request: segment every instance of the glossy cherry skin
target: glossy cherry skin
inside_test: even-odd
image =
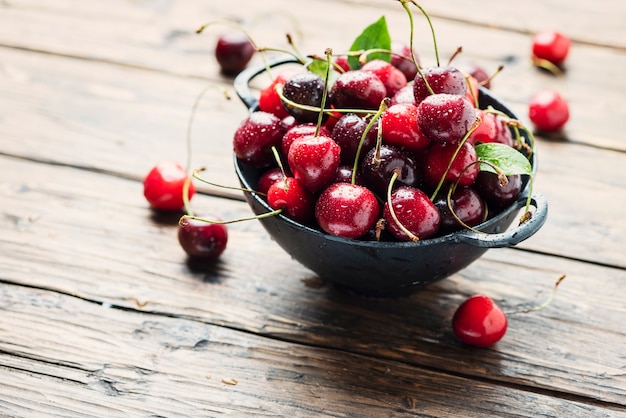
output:
[[[331,235],[347,238],[357,239],[364,236],[373,229],[380,215],[380,208],[377,198],[368,188],[350,183],[333,183],[321,192],[315,206],[315,217],[322,230]]]
[[[419,103],[417,123],[421,131],[434,142],[447,142],[458,143],[467,133],[476,121],[476,112],[473,104],[463,95],[455,95],[442,93],[429,96]]]
[[[452,325],[455,335],[463,342],[469,345],[480,347],[488,347],[498,342],[505,335],[508,325],[507,317],[500,307],[489,297],[482,295],[475,295],[464,301],[456,310],[452,320]]]
[[[508,207],[520,196],[523,184],[522,179],[520,175],[514,175],[508,176],[506,185],[502,185],[498,177],[495,173],[486,171],[480,171],[475,181],[474,186],[483,199],[493,208],[500,209]]]
[[[479,172],[479,164],[476,163],[477,159],[475,148],[465,141],[460,148],[450,167],[446,174],[446,170],[456,151],[459,145],[448,143],[435,143],[430,147],[426,156],[423,177],[426,184],[433,188],[438,185],[442,177],[445,173],[445,179],[443,184],[447,185],[458,181],[459,186],[469,186],[474,183]]]
[[[426,85],[425,79],[435,94],[442,93],[465,96],[467,91],[467,83],[464,75],[457,67],[448,67],[430,66],[422,69],[423,78],[419,73],[414,77],[414,94],[417,105],[431,94]]]
[[[395,40],[396,41],[392,41],[391,48],[393,54],[391,56],[390,63],[404,74],[407,80],[414,80],[417,74],[417,68],[411,57],[411,51],[409,46],[403,42]],[[419,56],[414,51],[414,56],[419,66]]]
[[[439,233],[444,234],[456,231],[464,228],[463,224],[472,227],[477,225],[485,220],[486,210],[486,205],[477,191],[470,187],[457,187],[450,197],[450,206],[447,200],[448,191],[442,192],[434,199],[434,203],[440,212],[441,218]],[[460,224],[456,217],[464,223]]]
[[[255,52],[255,48],[246,35],[241,32],[235,31],[221,35],[218,39],[215,49],[215,56],[218,63],[223,74],[231,76],[236,75],[244,69],[250,61]]]
[[[361,116],[353,113],[349,113],[340,118],[332,129],[331,136],[341,148],[341,162],[345,164],[354,164],[362,137],[368,125],[368,121]],[[377,139],[378,125],[376,122],[370,129],[363,140],[359,156],[360,160],[364,158],[367,152],[374,147]]]
[[[392,97],[399,90],[407,85],[407,80],[403,72],[386,61],[375,59],[364,64],[361,68],[362,71],[370,72],[378,77],[383,83],[386,89],[388,97]]]
[[[501,143],[510,146],[514,146],[514,140],[511,131],[504,120],[499,116],[495,114],[487,112],[481,109],[476,109],[476,116],[480,119],[480,123],[468,138],[468,142],[473,145],[477,145],[483,143]]]
[[[532,53],[534,57],[546,60],[558,66],[562,65],[566,59],[569,53],[571,42],[569,38],[561,32],[550,30],[537,32],[533,37],[532,42]]]
[[[338,56],[334,59],[334,63],[341,71],[339,72],[343,72],[350,71],[350,67],[347,56],[343,55],[339,56]]]
[[[268,191],[271,185],[276,182],[281,180],[285,177],[282,170],[278,167],[277,167],[266,170],[261,176],[260,175],[257,185],[256,191],[260,193],[267,194]]]
[[[413,86],[414,85],[410,84],[399,90],[396,94],[392,96],[390,102],[390,106],[401,103],[406,103],[416,105],[416,101],[413,92]]]
[[[276,89],[276,86],[283,85],[290,76],[290,74],[284,73],[279,73],[271,83],[260,91],[258,104],[259,110],[273,114],[282,119],[288,117],[289,114],[283,105],[282,101]]]
[[[298,138],[315,135],[316,131],[321,136],[330,136],[331,132],[324,126],[320,126],[319,132],[317,129],[317,125],[313,123],[302,123],[294,126],[287,131],[284,135],[281,142],[281,151],[283,156],[287,156],[292,143]]]
[[[419,189],[412,187],[402,186],[393,191],[391,198],[391,204],[397,219],[404,227],[419,239],[425,239],[435,235],[438,231],[440,224],[440,212],[425,193]],[[395,238],[404,241],[412,240],[400,227],[392,216],[388,201],[384,204],[383,214],[386,224],[386,228]]]
[[[267,194],[267,203],[275,210],[282,210],[283,215],[300,223],[306,224],[313,219],[315,200],[312,194],[294,177],[287,177],[272,184],[269,188]]]
[[[255,111],[246,118],[241,123],[234,133],[233,142],[233,147],[235,155],[247,164],[258,168],[269,166],[275,162],[275,158],[271,150],[272,147],[280,147],[281,141],[284,134],[284,129],[280,119],[273,114],[261,111]]]
[[[287,158],[289,167],[295,178],[299,180],[306,189],[314,193],[317,192],[332,182],[336,175],[340,162],[340,147],[333,139],[327,136],[316,136],[310,135],[305,137],[297,138],[291,145]]]
[[[181,246],[189,257],[208,261],[217,259],[224,251],[227,245],[228,239],[228,233],[226,225],[193,219],[184,219],[178,229],[178,239]],[[203,215],[202,218],[220,220],[219,218],[211,215]]]
[[[362,182],[380,197],[386,196],[389,184],[395,172],[399,173],[398,174],[393,187],[398,187],[404,185],[417,187],[422,179],[416,162],[408,153],[390,145],[382,144],[377,154],[376,148],[371,149],[367,154],[361,164],[361,176]]]
[[[185,170],[179,163],[171,161],[163,161],[153,167],[143,180],[144,196],[153,209],[165,211],[178,211],[184,209],[183,192],[184,182],[190,177]],[[189,186],[188,197],[190,200],[195,193],[195,187],[192,181]]]
[[[530,120],[539,131],[550,132],[561,130],[565,124],[569,119],[569,106],[566,100],[557,92],[553,90],[547,89],[534,94],[529,101],[528,114]]]
[[[325,81],[319,76],[310,72],[306,72],[293,75],[286,80],[283,86],[283,93],[284,97],[293,102],[298,104],[320,108],[322,104]],[[317,123],[319,116],[319,112],[299,108],[290,104],[284,102],[283,105],[288,112],[300,123]]]
[[[329,99],[331,104],[338,109],[357,109],[374,110],[378,109],[383,99],[387,96],[387,92],[383,83],[378,77],[371,73],[360,70],[353,70],[344,73],[339,76],[333,85],[329,93]]]
[[[427,136],[423,134],[417,123],[418,108],[414,104],[400,103],[389,107],[384,113],[381,119],[382,131],[382,136],[385,143],[395,146],[400,147],[413,152],[424,150],[430,145],[431,141]]]

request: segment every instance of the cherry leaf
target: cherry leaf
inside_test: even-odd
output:
[[[480,169],[484,171],[496,172],[491,165],[495,166],[502,171],[503,174],[507,176],[518,174],[523,175],[532,175],[532,167],[526,156],[519,151],[506,144],[496,143],[483,143],[475,146],[475,148],[479,161],[484,161],[490,164],[480,164]]]
[[[381,18],[364,29],[362,33],[355,39],[349,51],[365,51],[373,49],[391,50],[391,39],[387,25],[386,19],[383,15]],[[390,61],[391,57],[389,53],[376,52],[368,56],[368,60],[381,59],[388,62]],[[359,69],[361,65],[357,56],[349,56],[348,61],[350,68],[354,70]]]
[[[308,63],[307,69],[311,72],[319,76],[323,79],[325,78],[328,70],[328,76],[329,78],[328,85],[332,86],[337,78],[339,77],[340,73],[331,66],[330,70],[329,70],[327,61],[322,59],[313,59],[309,65]]]

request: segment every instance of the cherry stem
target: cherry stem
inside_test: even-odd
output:
[[[193,171],[192,177],[204,183],[215,187],[232,190],[240,191],[248,193],[253,193],[265,196],[265,193],[259,192],[251,189],[229,186],[223,185],[211,182],[199,176],[198,173],[203,171],[206,169],[203,167]]]
[[[415,55],[413,46],[414,42],[414,23],[413,14],[408,4],[410,0],[399,0],[407,13],[410,23],[410,31],[409,46],[412,60],[416,67],[418,73],[423,80],[427,89],[431,95],[434,94],[434,91],[428,82],[423,73],[420,66],[417,62]],[[437,56],[437,64],[438,62],[438,54]]]
[[[418,4],[415,0],[408,0],[417,7],[422,13],[425,17],[429,25],[431,32],[434,46],[434,50],[436,59],[436,66],[440,66],[439,52],[438,49],[434,28],[430,18],[428,14],[424,9],[423,7]],[[405,2],[407,2],[404,0],[400,0]]]
[[[476,107],[477,109],[479,107],[478,96],[477,92],[475,91],[471,82],[470,83],[471,75],[470,77],[469,75],[465,77],[467,85],[473,100],[475,108]]]
[[[513,311],[508,311],[504,313],[508,315],[515,314],[528,313],[538,311],[543,309],[549,305],[552,301],[556,295],[557,289],[561,282],[566,278],[565,273],[558,278],[553,287],[552,291],[550,295],[546,301],[540,305],[536,306],[526,309],[521,309]]]
[[[328,94],[329,86],[329,80],[330,70],[332,63],[332,49],[328,47],[325,51],[327,65],[324,79],[324,88],[322,94],[322,98],[321,102],[320,111],[318,114],[318,118],[314,136],[317,137],[321,128],[323,122],[323,118],[324,114],[323,109],[325,109]]]
[[[356,175],[358,170],[358,166],[363,146],[366,138],[375,123],[379,122],[380,124],[380,119],[389,106],[389,99],[385,97],[381,102],[378,110],[371,119],[368,123],[364,131],[361,136],[356,152],[352,173],[351,182],[353,185],[356,184]],[[382,138],[382,130],[379,124],[379,128],[377,134],[377,149],[379,148],[379,144]]]
[[[252,220],[264,219],[269,217],[278,215],[282,213],[282,209],[275,210],[251,217],[234,219],[235,220],[229,220],[223,221],[213,220],[201,217],[187,215],[183,215],[179,220],[179,225],[184,226],[186,220],[195,220],[205,222],[212,224],[221,224],[223,225]]]
[[[539,58],[533,55],[531,58],[534,65],[538,67],[548,71],[556,76],[563,76],[564,72],[555,64],[547,60]]]
[[[486,85],[492,81],[504,68],[504,66],[502,65],[500,65],[493,74],[492,74],[486,79],[480,82],[479,84],[482,86]]]
[[[183,201],[185,212],[186,214],[190,216],[194,216],[194,213],[191,207],[189,197],[189,191],[192,180],[192,176],[187,176],[183,185],[182,194]]]
[[[396,225],[400,228],[402,232],[406,234],[411,241],[415,242],[419,241],[419,237],[414,234],[405,227],[400,221],[397,217],[392,202],[392,194],[393,186],[396,180],[399,175],[400,168],[394,169],[387,190],[387,201],[390,213],[390,214]]]
[[[370,115],[377,113],[372,110],[362,109],[324,109],[320,107],[308,105],[301,104],[293,101],[284,96],[282,89],[283,85],[278,83],[275,88],[278,95],[283,102],[293,107],[303,110],[314,112],[324,112],[325,114],[342,113],[353,113]]]
[[[441,177],[437,186],[429,199],[433,202],[436,197],[444,183],[448,173],[462,147],[468,138],[471,134],[481,123],[481,120],[478,116],[468,131],[459,143],[444,172]]]
[[[462,53],[463,49],[461,46],[459,46],[452,55],[449,59],[448,62],[448,66],[450,66],[453,60],[461,53]]]

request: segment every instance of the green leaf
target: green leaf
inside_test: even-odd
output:
[[[365,51],[373,49],[378,49],[391,50],[391,38],[389,33],[385,16],[382,16],[381,18],[364,29],[362,33],[355,39],[349,51]],[[391,57],[389,53],[383,53],[377,52],[367,56],[368,60],[379,59],[389,62]],[[362,67],[357,56],[349,56],[348,61],[350,68],[354,70]]]
[[[480,162],[487,162],[497,167],[507,176],[518,174],[523,175],[532,175],[532,167],[528,159],[519,151],[506,144],[496,143],[485,143],[474,146]],[[496,172],[493,167],[488,164],[480,163],[480,169],[484,171]]]
[[[311,72],[319,76],[323,79],[325,79],[328,67],[328,63],[326,60],[318,59],[313,59],[309,65],[308,63],[307,69]],[[329,77],[328,85],[331,87],[339,76],[341,74],[331,66],[328,77]]]

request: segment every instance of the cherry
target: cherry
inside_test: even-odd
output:
[[[258,104],[259,110],[271,113],[282,119],[287,117],[289,114],[283,105],[281,98],[276,90],[276,86],[284,84],[290,75],[283,73],[279,73],[271,83],[260,91]]]
[[[520,175],[515,175],[507,176],[507,183],[503,186],[497,174],[487,171],[480,171],[476,178],[474,186],[483,199],[491,206],[495,208],[505,208],[512,204],[520,195],[523,183]]]
[[[483,67],[475,63],[466,63],[461,67],[461,71],[475,79],[479,85],[489,89],[491,86],[491,77],[486,71]]]
[[[461,186],[469,186],[475,181],[480,169],[478,164],[476,164],[477,156],[475,149],[468,142],[464,142],[460,147],[456,144],[448,143],[434,143],[429,149],[425,159],[425,165],[423,173],[424,180],[426,184],[434,188],[438,185],[442,177],[445,173],[444,185],[456,182]],[[455,152],[457,153],[453,161]]]
[[[401,103],[390,106],[384,113],[381,120],[382,128],[382,136],[385,143],[406,149],[410,151],[420,151],[428,147],[431,141],[428,137],[423,134],[418,125],[417,121],[418,109],[416,105],[405,103]]]
[[[178,239],[181,246],[190,258],[196,259],[207,260],[207,261],[217,259],[224,251],[227,245],[228,239],[228,233],[226,225],[217,223],[208,223],[202,220],[183,218],[180,223],[178,231]],[[219,217],[210,217],[219,220]]]
[[[353,175],[353,165],[340,165],[337,171],[337,173],[333,182],[336,183],[351,183]],[[362,184],[361,176],[358,170],[355,179],[355,184]]]
[[[399,69],[404,75],[407,80],[414,80],[418,72],[415,64],[412,60],[410,46],[403,42],[395,40],[391,44],[392,56],[391,54],[390,64]],[[413,53],[418,64],[419,66],[419,59],[417,53]]]
[[[407,85],[407,79],[403,72],[389,63],[379,59],[375,59],[364,64],[361,68],[362,71],[369,72],[377,76],[383,83],[386,89],[388,97],[392,97],[399,90]]]
[[[422,70],[423,77],[419,74],[415,76],[413,86],[415,99],[418,104],[431,94],[426,85],[426,81],[435,94],[442,93],[465,96],[467,91],[467,83],[464,75],[457,67],[449,67],[429,66]]]
[[[307,223],[313,218],[315,201],[313,196],[295,177],[286,177],[273,183],[269,188],[267,194],[267,202],[273,209],[282,210],[284,215],[300,223]]]
[[[457,309],[454,314],[452,321],[453,330],[456,336],[463,342],[469,345],[480,347],[489,347],[496,343],[505,335],[508,325],[507,317],[500,307],[490,298],[484,295],[474,295],[463,302]]]
[[[285,132],[279,118],[273,114],[261,111],[255,111],[250,114],[240,125],[235,131],[233,141],[234,154],[245,163],[255,167],[263,167],[268,166],[275,162],[275,158],[271,150],[272,147],[279,147],[283,136]]]
[[[146,176],[143,181],[144,193],[145,198],[153,209],[167,211],[178,211],[184,209],[183,191],[183,187],[189,176],[185,170],[180,164],[170,161],[163,161],[154,166]],[[188,194],[188,199],[191,199],[195,192],[195,186],[190,182]]]
[[[566,100],[557,92],[553,90],[547,89],[539,92],[532,96],[529,102],[528,116],[531,121],[539,131],[550,132],[557,131],[561,129],[569,119],[569,106]]]
[[[345,164],[353,164],[364,132],[368,124],[367,120],[361,116],[353,113],[349,113],[340,118],[332,129],[331,136],[341,148],[341,162]],[[362,160],[368,151],[374,147],[376,143],[378,130],[378,124],[374,124],[367,134],[361,147],[360,158]]]
[[[512,146],[514,145],[514,140],[511,131],[505,121],[500,116],[493,113],[487,112],[481,109],[476,109],[477,116],[480,120],[480,123],[468,138],[468,142],[474,145],[482,143],[489,143],[494,142]]]
[[[340,162],[340,148],[334,140],[327,136],[318,136],[310,135],[298,138],[291,145],[287,158],[289,167],[293,173],[295,178],[299,180],[306,189],[312,192],[316,192],[332,182],[336,175]]]
[[[302,72],[294,75],[288,78],[284,83],[282,92],[285,98],[300,105],[312,106],[317,108],[321,107],[322,103],[325,86],[324,80],[319,76],[311,72]],[[317,123],[320,113],[309,110],[303,109],[287,103],[283,102],[285,109],[300,123]]]
[[[441,93],[429,96],[420,102],[418,106],[418,112],[417,123],[422,132],[433,141],[440,142],[459,142],[467,133],[476,121],[476,112],[472,103],[463,95],[458,95]]]
[[[565,35],[560,32],[552,30],[544,30],[535,34],[532,39],[532,54],[534,59],[545,60],[557,66],[561,66],[564,62],[568,55],[571,43],[570,39]]]
[[[486,211],[485,204],[477,191],[470,187],[457,187],[450,197],[450,205],[448,205],[447,193],[439,193],[433,202],[440,212],[441,218],[439,232],[443,234],[459,230],[467,226],[472,227],[478,225],[485,219]]]
[[[268,170],[263,173],[260,177],[258,181],[256,190],[261,193],[266,194],[272,184],[283,179],[285,176],[282,169],[278,167],[276,167]]]
[[[238,31],[234,31],[222,35],[218,38],[215,49],[215,56],[222,73],[230,76],[235,75],[242,71],[248,64],[255,52],[255,48],[251,41],[244,33]]]
[[[403,185],[410,186],[417,186],[421,180],[416,161],[407,153],[402,151],[396,147],[387,144],[382,144],[378,149],[373,147],[366,155],[361,164],[361,178],[364,184],[368,186],[371,190],[380,196],[386,196],[388,187],[394,173],[397,173],[397,178],[394,183],[394,187],[398,187]]]
[[[341,55],[334,58],[334,64],[339,67],[342,71],[343,72],[350,71],[350,66],[348,61],[348,57],[344,55]]]
[[[424,239],[435,235],[438,231],[440,224],[440,214],[438,209],[424,192],[417,188],[405,186],[400,186],[391,195],[391,206],[395,214],[395,220],[392,214],[388,201],[384,204],[383,215],[386,222],[386,229],[397,239],[405,241],[419,239]],[[404,229],[408,230],[413,236],[408,235]]]
[[[339,75],[329,92],[329,99],[331,104],[338,109],[351,109],[374,110],[378,109],[382,101],[387,95],[386,89],[382,81],[372,73],[360,70],[352,70]]]
[[[415,97],[413,91],[413,86],[414,85],[410,84],[399,90],[396,94],[392,96],[390,102],[390,106],[393,106],[394,104],[405,103],[416,105]]]
[[[331,235],[354,239],[361,238],[374,228],[380,214],[380,208],[377,198],[368,188],[359,185],[348,183],[333,183],[322,191],[315,206],[315,217],[322,230]]]
[[[281,146],[281,151],[284,156],[287,156],[292,143],[298,138],[306,136],[315,135],[317,131],[319,136],[331,136],[331,132],[325,127],[321,126],[318,131],[316,124],[312,123],[305,123],[296,125],[289,129],[284,135],[282,139]]]

